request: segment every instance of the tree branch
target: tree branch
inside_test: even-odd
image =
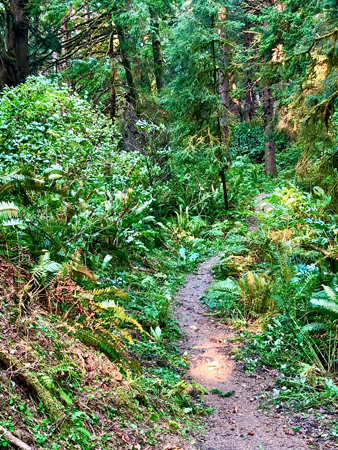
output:
[[[23,450],[33,450],[32,447],[31,447],[16,437],[11,433],[1,426],[0,427],[0,434],[2,434],[4,438],[8,439],[12,444],[19,448]]]

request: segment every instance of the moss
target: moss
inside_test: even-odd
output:
[[[8,355],[6,351],[0,350],[0,362],[8,369],[19,371],[18,377],[19,381],[30,389],[33,393],[44,405],[48,413],[55,421],[60,422],[65,420],[66,414],[62,405],[58,400],[54,398],[48,390],[40,383],[35,375],[27,370],[20,362],[13,357]]]
[[[116,389],[115,389],[112,395],[113,400],[115,405],[120,409],[132,409],[134,406],[133,402],[128,394],[125,390],[118,388]]]

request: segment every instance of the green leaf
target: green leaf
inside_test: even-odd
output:
[[[51,180],[58,179],[62,178],[64,176],[60,174],[50,174],[48,178]]]
[[[219,395],[221,397],[230,397],[234,395],[235,393],[235,391],[230,391],[226,393],[223,393],[216,388],[217,389],[212,389],[210,392],[213,394]]]

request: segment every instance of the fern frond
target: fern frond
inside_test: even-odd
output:
[[[229,276],[226,280],[213,283],[209,290],[210,294],[212,292],[218,291],[227,292],[232,292],[236,294],[240,294],[240,288],[239,290],[238,282],[234,279],[230,277]]]
[[[327,331],[327,325],[323,324],[325,323],[318,322],[314,322],[306,325],[301,328],[301,332],[303,333],[316,332],[320,332]]]
[[[72,406],[73,404],[73,402],[68,394],[60,388],[57,389],[60,396],[69,406]]]
[[[333,300],[335,301],[337,300],[337,296],[335,292],[328,286],[323,285],[324,290],[328,297]]]
[[[39,264],[33,268],[32,273],[36,281],[40,283],[43,282],[48,284],[52,282],[55,277],[60,273],[62,269],[62,265],[56,262],[50,260],[50,252],[46,252],[40,256],[39,260]]]
[[[338,319],[338,304],[337,302],[321,299],[316,299],[314,298],[310,300],[310,304],[313,308],[318,309],[321,313],[326,315],[330,317],[335,320],[336,319]]]
[[[18,216],[19,208],[14,205],[14,203],[10,202],[0,202],[0,218],[8,219],[9,218],[16,217]]]
[[[6,191],[14,188],[15,186],[15,185],[11,183],[7,183],[5,184],[0,187],[0,194]]]
[[[128,299],[128,294],[123,291],[122,289],[118,289],[110,287],[107,288],[97,289],[90,290],[89,293],[94,296],[99,296],[97,297],[107,294],[112,294],[116,296],[124,299]]]
[[[52,377],[51,377],[48,375],[44,374],[41,374],[37,376],[37,377],[42,386],[49,390],[53,389],[55,386]]]
[[[121,361],[122,357],[121,352],[117,351],[116,347],[109,343],[106,338],[101,336],[97,331],[95,334],[91,331],[87,329],[83,330],[78,329],[76,332],[76,337],[82,342],[87,345],[95,348],[101,351],[113,362],[117,361]],[[118,340],[117,336],[112,335],[114,339]],[[121,347],[123,345],[120,339],[120,341]]]
[[[100,308],[104,309],[108,309],[117,307],[117,305],[113,300],[109,300],[107,301],[101,302],[99,305]]]
[[[118,319],[125,323],[128,323],[134,325],[135,329],[136,328],[143,333],[147,334],[150,338],[151,337],[142,327],[137,320],[128,315],[122,307],[116,306],[112,308],[114,311]]]
[[[62,362],[57,365],[52,367],[47,370],[51,374],[56,374],[60,372],[69,373],[69,374],[74,376],[78,376],[79,373],[83,375],[85,374],[85,372],[83,368],[79,365],[73,362],[67,361],[69,362]]]
[[[80,278],[86,278],[93,282],[97,283],[97,278],[95,274],[86,267],[82,265],[73,265],[71,268],[71,275]]]
[[[13,227],[15,226],[24,227],[24,224],[22,220],[20,219],[10,218],[12,219],[3,220],[2,225],[6,227]]]

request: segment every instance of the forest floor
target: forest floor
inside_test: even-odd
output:
[[[240,363],[235,361],[235,353],[241,345],[238,332],[227,327],[223,321],[211,314],[201,300],[210,283],[214,281],[212,270],[220,261],[220,257],[214,257],[199,265],[197,273],[188,276],[185,286],[181,288],[176,297],[177,305],[176,315],[183,336],[180,347],[190,361],[188,375],[189,381],[193,380],[206,389],[205,406],[214,410],[205,421],[206,429],[205,434],[193,436],[195,441],[184,448],[188,450],[264,450],[295,449],[299,450],[311,448],[319,449],[330,448],[338,448],[338,445],[315,439],[321,426],[315,414],[296,413],[296,414],[281,412],[274,408],[261,408],[261,406],[270,395],[280,374],[276,370],[262,369],[260,373],[248,374],[243,371]],[[267,211],[270,206],[265,200],[270,194],[262,194],[253,198],[256,202],[255,212]],[[259,226],[259,220],[253,216],[248,218],[248,232],[254,232]]]
[[[215,410],[206,420],[207,429],[204,436],[195,436],[195,443],[185,449],[216,450],[251,450],[308,449],[313,442],[314,417],[305,419],[303,414],[292,415],[288,416],[275,410],[267,411],[258,408],[264,400],[264,392],[272,390],[278,374],[273,371],[266,371],[259,374],[247,374],[242,371],[239,363],[234,360],[234,350],[240,345],[236,340],[236,332],[226,327],[221,321],[209,314],[200,299],[213,280],[212,269],[219,261],[219,257],[214,257],[199,266],[197,273],[189,276],[184,287],[178,292],[177,299],[178,306],[176,314],[184,337],[179,345],[190,361],[189,377],[207,389],[208,393],[204,400],[207,406]],[[223,393],[234,393],[229,398],[210,393],[214,388]]]

